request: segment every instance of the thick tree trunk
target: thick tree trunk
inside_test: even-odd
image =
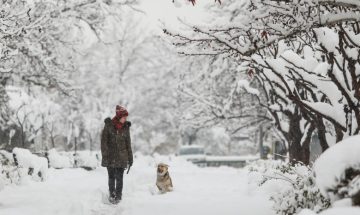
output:
[[[299,139],[293,139],[293,141],[289,148],[289,153],[290,163],[294,165],[294,164],[299,163],[299,162],[304,164],[305,165],[309,165],[310,163],[310,144],[308,143],[303,143],[303,145],[301,145],[301,138]]]
[[[300,121],[301,117],[296,114],[289,116],[289,129],[287,137],[288,138],[289,148],[289,155],[290,163],[294,164],[301,160],[302,163],[303,158],[302,153],[301,140],[302,136],[300,126]]]
[[[299,163],[299,162],[304,164],[305,165],[309,165],[310,163],[310,149],[309,144],[303,144],[305,145],[301,146],[301,138],[299,142],[299,140],[293,140],[297,142],[295,142],[291,145],[289,149],[289,153],[290,163],[294,165],[294,164]]]
[[[289,153],[290,163],[294,165],[295,164],[299,162],[300,162],[306,165],[309,165],[310,161],[310,146],[312,134],[316,126],[312,125],[307,129],[307,130],[305,134],[301,133],[300,125],[301,115],[295,114],[293,116],[289,117],[290,121],[289,126],[288,140],[289,144]],[[302,141],[303,135],[306,135],[306,136],[303,142]]]

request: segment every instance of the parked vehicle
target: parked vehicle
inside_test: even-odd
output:
[[[203,166],[206,156],[204,147],[199,145],[187,145],[185,146],[181,146],[181,149],[180,147],[178,155],[195,164],[198,164],[199,166]]]
[[[203,146],[197,145],[189,145],[187,146],[183,146],[179,149],[179,153],[176,155],[183,157],[187,160],[199,166],[204,167],[210,167],[229,166],[237,168],[241,168],[245,166],[248,162],[253,161],[259,159],[258,155],[236,156],[213,156],[207,153],[205,153],[205,150]]]

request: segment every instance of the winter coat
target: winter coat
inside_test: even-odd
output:
[[[114,124],[110,118],[104,119],[105,125],[101,135],[101,139],[102,167],[119,167],[126,168],[128,164],[132,164],[133,160],[133,156],[131,146],[130,130],[131,122],[126,121],[123,127],[119,130],[116,129]]]

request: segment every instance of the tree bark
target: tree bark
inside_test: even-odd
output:
[[[320,145],[322,149],[322,153],[323,152],[329,148],[329,146],[326,139],[326,129],[321,116],[317,116],[316,119],[316,124],[318,136]]]
[[[310,126],[304,134],[301,132],[300,123],[302,117],[300,113],[295,113],[294,115],[290,116],[289,117],[290,122],[289,123],[289,131],[287,136],[289,145],[289,155],[290,163],[293,165],[300,162],[304,164],[305,165],[309,165],[310,163],[310,147],[311,139],[313,132],[315,129],[314,123],[310,125]],[[306,136],[303,142],[302,141],[303,135],[306,135]]]

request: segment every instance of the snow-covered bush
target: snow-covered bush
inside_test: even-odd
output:
[[[314,177],[311,170],[306,166],[299,164],[294,166],[280,161],[268,161],[260,160],[251,164],[248,168],[250,172],[250,179],[252,183],[255,183],[259,186],[270,191],[270,198],[274,203],[273,208],[277,214],[288,215],[297,214],[303,209],[307,208],[319,212],[329,207],[331,202],[321,194],[319,189],[316,186]]]
[[[348,138],[336,144],[323,153],[316,161],[314,165],[314,169],[316,176],[316,182],[323,194],[327,196],[333,201],[346,198],[351,198],[354,205],[360,205],[360,158],[359,154],[360,150],[360,135],[356,135]]]
[[[98,151],[77,151],[76,153],[72,152],[58,152],[55,150],[50,150],[48,153],[49,163],[50,161],[50,166],[56,168],[83,168],[87,170],[91,170],[95,169],[100,166],[101,162],[101,153]]]
[[[71,159],[67,156],[59,154],[56,150],[57,149],[52,149],[48,151],[48,156],[50,167],[52,167],[58,169],[65,168],[69,168],[73,166]]]
[[[36,181],[43,181],[46,179],[48,167],[48,162],[46,158],[36,156],[36,155],[32,154],[29,150],[20,148],[14,148],[13,150],[14,162],[18,169],[19,174],[21,178],[25,178],[30,175],[32,179]]]
[[[17,171],[17,167],[15,165],[12,153],[6,152],[8,151],[1,150],[0,153],[0,190],[2,190],[4,186],[19,181],[19,175]]]
[[[83,168],[87,170],[92,170],[100,166],[101,162],[101,153],[98,151],[77,151],[76,153],[72,152],[59,152],[54,149],[52,149],[48,151],[48,156],[49,162],[51,167],[58,169],[65,168],[79,168],[77,167]]]
[[[95,169],[99,166],[101,161],[100,157],[100,153],[96,152],[86,151],[79,151],[75,154],[74,155],[75,167],[79,167],[83,168],[87,170],[91,170]]]
[[[0,190],[5,186],[9,184],[19,184],[28,180],[40,181],[44,181],[47,175],[48,165],[47,158],[39,157],[33,154],[29,150],[18,148],[14,148],[13,153],[2,150],[0,152]]]

